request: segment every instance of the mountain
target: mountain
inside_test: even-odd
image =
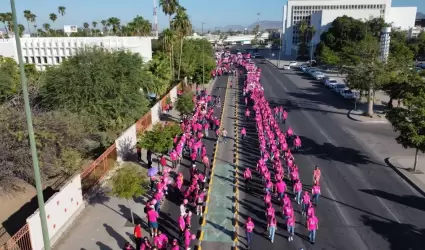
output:
[[[417,12],[416,17],[416,19],[425,19],[425,14],[420,12]]]
[[[217,28],[213,29],[204,28],[204,32],[210,30],[212,33],[214,30],[227,31],[231,30],[234,31],[244,31],[246,27],[248,31],[249,30],[253,30],[257,24],[257,22],[251,24],[246,26],[240,25],[228,25],[220,27],[215,27]],[[264,21],[259,21],[260,28],[261,30],[270,29],[281,29],[282,27],[282,22],[280,21],[272,21],[262,20]],[[196,32],[201,32],[201,28],[197,27],[193,27]]]

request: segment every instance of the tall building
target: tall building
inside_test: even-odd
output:
[[[283,7],[283,35],[284,37],[282,46],[285,55],[290,55],[295,56],[297,53],[299,41],[300,43],[298,26],[300,22],[304,20],[315,28],[316,32],[313,38],[313,46],[320,42],[320,35],[328,29],[336,18],[345,15],[357,19],[367,20],[371,18],[382,17],[387,23],[391,23],[393,27],[399,28],[403,30],[408,30],[415,26],[415,19],[417,7],[391,7],[392,0],[288,0],[288,4]]]
[[[59,64],[68,57],[74,55],[78,49],[95,46],[113,50],[117,50],[121,49],[130,51],[134,53],[138,53],[147,61],[152,60],[152,46],[151,41],[154,37],[31,37],[27,38],[23,37],[21,41],[23,56],[25,63],[35,64],[38,70],[44,70],[48,66],[53,66]],[[17,50],[15,40],[16,39],[13,38],[9,39],[0,39],[0,56],[11,57],[18,61]]]

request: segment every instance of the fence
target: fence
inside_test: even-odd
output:
[[[90,191],[100,183],[105,175],[116,165],[120,154],[117,149],[117,143],[121,136],[116,141],[116,142],[107,149],[94,161],[85,169],[84,168],[80,175],[81,179],[81,185],[82,193],[85,199],[89,198]],[[181,84],[179,84],[173,88],[147,113],[135,123],[136,129],[136,135],[142,133],[157,121],[157,114],[160,113],[166,104],[168,96],[173,103],[177,97],[177,90],[181,88]],[[33,250],[31,241],[30,230],[28,224],[26,224],[17,232],[2,246],[0,246],[0,250]],[[152,114],[156,115],[154,122],[153,119]],[[40,249],[33,249],[38,250]]]

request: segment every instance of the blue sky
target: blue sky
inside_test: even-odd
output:
[[[49,13],[57,13],[57,7],[61,5],[66,7],[66,15],[60,18],[51,26],[59,28],[64,25],[69,25],[73,24],[80,26],[85,22],[89,22],[96,21],[100,24],[100,20],[113,16],[120,18],[124,24],[135,16],[140,15],[152,21],[152,12],[153,0],[71,0],[15,0],[20,22],[27,24],[22,15],[23,10],[28,9],[38,16],[37,23],[40,27],[42,23],[51,22],[48,18]],[[282,6],[287,2],[283,0],[180,0],[181,4],[186,7],[194,26],[201,27],[201,23],[205,22],[204,28],[214,29],[217,26],[222,26],[230,24],[241,25],[245,26],[256,22],[257,18],[257,12],[261,13],[260,20],[280,20],[282,17]],[[419,11],[425,13],[425,0],[393,0],[393,6],[417,6]],[[159,27],[162,29],[168,25],[168,18],[158,8]],[[10,12],[10,7],[9,0],[2,0],[2,4],[0,7],[0,12]]]

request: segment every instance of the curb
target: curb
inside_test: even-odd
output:
[[[206,224],[206,218],[208,211],[208,207],[210,199],[213,182],[214,171],[215,169],[216,160],[219,144],[219,138],[218,138],[214,146],[213,158],[211,162],[211,167],[210,176],[208,184],[208,190],[205,204],[204,211],[202,218],[201,226],[199,230],[198,244],[196,246],[195,244],[195,249],[201,250],[202,248],[202,243],[204,236],[204,227]],[[228,78],[228,80],[226,84],[226,89],[224,94],[223,103],[221,107],[220,114],[220,125],[219,129],[221,129],[223,124],[223,120],[225,105],[227,99],[228,91],[228,82],[230,78]]]
[[[415,182],[415,180],[413,180],[413,178],[418,179],[415,177],[409,173],[410,174],[403,173],[405,172],[399,169],[402,168],[397,161],[397,159],[400,157],[390,157],[385,159],[385,162],[401,177],[415,189],[423,196],[425,196],[425,183],[424,185],[423,183],[424,187],[422,187]],[[416,181],[420,182],[419,180]],[[395,163],[392,162],[396,161],[395,162]]]
[[[361,120],[353,117],[351,114],[352,111],[353,111],[355,110],[350,110],[347,114],[347,117],[351,120],[361,123],[368,124],[389,124],[389,121],[385,120],[366,121]]]
[[[235,151],[235,176],[234,174],[235,182],[234,213],[234,230],[233,249],[238,249],[238,229],[239,225],[238,225],[239,203],[239,156],[238,151],[239,145],[239,135],[238,114],[239,109],[238,98],[239,98],[237,94],[239,82],[235,84],[235,117],[234,121],[235,126],[234,131],[235,129],[235,141],[234,145]],[[239,78],[236,80],[239,81]]]

